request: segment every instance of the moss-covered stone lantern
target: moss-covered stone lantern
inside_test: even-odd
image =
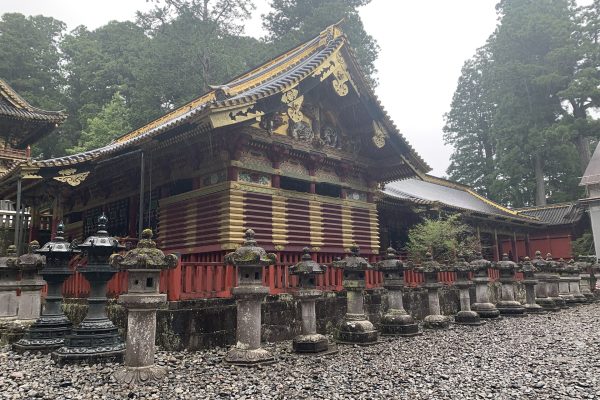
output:
[[[325,273],[327,267],[312,260],[309,247],[303,248],[303,254],[300,262],[290,267],[290,274],[298,277],[298,288],[294,291],[294,295],[299,299],[301,304],[302,324],[302,333],[294,338],[292,342],[293,351],[300,353],[315,353],[328,352],[330,348],[329,342],[326,336],[317,333],[315,304],[317,299],[322,295],[321,291],[317,289],[317,277]]]
[[[583,303],[587,302],[587,297],[581,292],[582,280],[581,275],[583,271],[587,272],[588,266],[587,260],[583,259],[582,262],[571,259],[567,265],[566,269],[568,274],[569,280],[569,291],[574,299],[574,303]]]
[[[496,267],[499,272],[499,280],[501,284],[501,299],[497,302],[496,307],[500,312],[501,315],[516,317],[521,317],[525,316],[525,309],[520,302],[516,301],[514,287],[516,280],[515,276],[518,267],[516,263],[510,260],[505,252],[502,257],[502,260],[496,263]]]
[[[388,310],[383,316],[381,320],[381,335],[413,336],[421,334],[418,325],[410,314],[407,313],[404,307],[403,302],[404,274],[406,266],[398,258],[396,250],[389,246],[383,259],[377,265],[378,270],[383,273],[383,286],[388,292],[388,302],[389,306]]]
[[[477,253],[475,259],[470,262],[474,274],[473,281],[476,286],[476,301],[472,304],[471,308],[478,313],[481,318],[498,318],[500,314],[499,310],[491,303],[489,293],[489,285],[490,279],[487,271],[493,266],[491,262],[483,258],[481,253]]]
[[[459,255],[458,259],[451,268],[456,274],[455,286],[459,289],[460,303],[460,311],[455,316],[455,324],[477,326],[484,324],[477,312],[471,310],[470,288],[474,285],[470,278],[470,273],[472,272],[472,268],[470,264],[466,262],[463,256]]]
[[[107,294],[107,282],[119,271],[110,264],[110,256],[114,253],[124,250],[124,246],[120,246],[116,238],[110,237],[106,229],[108,220],[104,214],[98,218],[98,229],[97,233],[86,238],[84,242],[78,246],[87,258],[87,265],[77,267],[90,284],[90,294],[88,300],[89,309],[83,321],[65,339],[65,345],[52,352],[52,359],[60,364],[84,362],[88,363],[109,362],[122,362],[125,350],[125,345],[118,333],[118,329],[106,315]]]
[[[116,254],[111,255],[111,265],[128,272],[128,292],[119,296],[119,303],[126,307],[128,312],[127,337],[125,359],[125,366],[114,373],[115,379],[120,382],[130,384],[138,384],[153,380],[158,380],[166,377],[166,368],[154,365],[156,326],[156,315],[157,309],[166,304],[167,296],[159,292],[160,271],[173,268],[177,265],[177,257],[173,254],[165,255],[160,249],[156,248],[156,244],[152,239],[153,233],[151,229],[144,229],[136,248],[131,250],[124,255]]]
[[[547,253],[545,260],[547,264],[547,271],[550,273],[547,279],[548,283],[548,297],[552,299],[559,308],[562,309],[568,308],[567,303],[564,298],[560,296],[560,286],[561,280],[560,273],[565,262],[558,262],[553,260],[551,253]],[[566,281],[567,285],[567,292],[568,290],[568,281],[563,280],[563,286]]]
[[[556,303],[549,295],[552,277],[549,264],[543,259],[540,251],[538,250],[532,263],[536,271],[536,276],[538,280],[538,284],[535,286],[536,302],[538,304],[546,311],[556,311],[560,310]]]
[[[415,270],[424,274],[424,282],[423,287],[427,290],[428,298],[428,306],[429,314],[423,319],[423,327],[429,329],[445,329],[449,327],[451,321],[448,317],[441,314],[441,311],[439,299],[439,291],[442,286],[438,279],[438,273],[445,270],[445,266],[435,261],[430,253],[427,253],[425,261],[415,268]]]
[[[17,294],[18,284],[17,279],[18,269],[16,265],[16,248],[13,244],[7,247],[7,256],[0,258],[0,345],[5,343],[8,339],[6,334],[9,324],[16,319],[18,308],[18,298]]]
[[[364,309],[365,272],[373,268],[366,259],[360,256],[360,248],[354,243],[351,248],[351,254],[342,259],[333,263],[334,266],[343,269],[343,285],[347,295],[347,311],[343,320],[339,325],[336,331],[336,342],[344,344],[354,344],[367,345],[377,343],[379,333],[365,316]]]
[[[245,242],[235,252],[229,253],[225,256],[226,263],[237,267],[238,286],[232,289],[232,293],[237,303],[237,344],[229,350],[225,358],[226,362],[237,365],[249,366],[274,362],[273,354],[261,347],[261,305],[269,290],[263,283],[263,268],[276,263],[276,255],[267,252],[262,248],[257,246],[254,230],[248,229],[245,233]]]
[[[585,297],[585,302],[593,302],[595,298],[592,291],[592,269],[593,261],[595,257],[593,259],[587,256],[578,255],[577,264],[579,266],[580,284],[580,290],[581,294]]]
[[[62,310],[62,285],[73,272],[69,266],[69,262],[74,255],[80,252],[75,246],[64,239],[64,225],[61,221],[57,226],[57,230],[55,238],[47,243],[36,252],[45,258],[45,264],[40,273],[47,284],[47,293],[45,306],[40,317],[26,332],[24,338],[20,340],[13,346],[14,350],[19,352],[30,351],[49,352],[63,345],[65,337],[71,333],[72,325]]]
[[[544,309],[540,305],[536,303],[535,287],[538,283],[536,276],[537,270],[535,266],[531,263],[530,257],[525,257],[523,262],[520,264],[519,268],[523,273],[523,278],[524,278],[522,282],[525,287],[526,297],[526,302],[524,306],[526,313],[545,313]]]

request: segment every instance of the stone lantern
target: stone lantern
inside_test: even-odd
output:
[[[438,272],[443,271],[445,267],[435,261],[430,253],[426,254],[427,261],[423,262],[415,268],[418,272],[422,272],[424,275],[424,282],[423,287],[427,290],[428,296],[428,304],[429,314],[424,319],[424,328],[431,329],[445,329],[449,327],[451,319],[441,314],[441,311],[439,299],[439,290],[442,286],[438,279]]]
[[[72,324],[62,311],[62,286],[64,281],[74,273],[69,267],[69,263],[73,255],[81,252],[64,240],[64,225],[61,221],[58,225],[55,239],[45,244],[37,253],[45,257],[45,266],[41,271],[41,275],[47,283],[48,288],[45,306],[40,317],[27,331],[24,338],[20,340],[13,346],[14,350],[19,352],[32,351],[48,352],[64,345],[64,338],[71,333]]]
[[[124,249],[115,238],[109,236],[106,228],[108,220],[104,214],[98,218],[98,230],[96,234],[88,237],[78,248],[87,256],[87,265],[77,267],[90,284],[90,294],[88,300],[89,307],[87,315],[77,328],[73,328],[72,333],[65,338],[65,344],[52,353],[52,359],[60,364],[82,362],[94,363],[101,362],[122,362],[125,350],[125,346],[114,324],[107,318],[106,311],[107,299],[106,294],[108,281],[119,271],[110,265],[109,259],[112,254]]]
[[[35,252],[40,248],[38,241],[32,241],[28,247],[28,252],[18,257],[16,261],[16,265],[21,275],[21,280],[17,282],[20,291],[17,320],[26,323],[32,323],[40,316],[41,308],[41,290],[45,284],[38,272],[43,268],[45,262],[45,258]]]
[[[128,292],[119,296],[119,303],[128,309],[127,337],[125,359],[125,366],[114,373],[117,381],[130,384],[162,379],[166,376],[166,368],[154,365],[156,326],[156,313],[158,308],[166,304],[167,296],[159,292],[160,270],[174,268],[177,264],[177,257],[173,254],[166,255],[160,250],[156,248],[156,244],[152,239],[153,233],[151,229],[144,229],[136,248],[131,250],[124,255],[116,254],[111,255],[111,265],[128,272]]]
[[[300,262],[290,267],[290,274],[298,277],[299,281],[299,285],[294,294],[300,301],[301,305],[302,323],[302,334],[297,336],[293,339],[292,346],[294,351],[300,353],[314,353],[327,352],[329,349],[329,342],[326,336],[317,333],[315,303],[317,298],[321,296],[322,292],[316,288],[316,277],[325,273],[326,267],[312,260],[309,247],[303,248],[303,255]]]
[[[520,268],[523,273],[524,278],[522,282],[525,287],[526,297],[526,302],[524,306],[526,313],[545,313],[544,309],[540,305],[536,303],[535,287],[538,282],[535,277],[537,270],[530,260],[529,257],[525,257],[523,262],[520,267]]]
[[[0,257],[0,322],[5,321],[11,321],[16,318],[18,310],[18,306],[17,287],[18,289],[17,279],[18,269],[16,265],[16,248],[13,244],[7,247],[7,257]]]
[[[582,283],[581,274],[582,272],[587,271],[588,263],[584,260],[581,262],[575,262],[572,258],[566,268],[568,272],[570,280],[569,283],[569,290],[570,294],[574,297],[574,303],[583,303],[587,302],[587,298],[581,291],[581,281]]]
[[[496,267],[499,271],[499,280],[502,286],[501,289],[501,300],[497,302],[496,307],[500,312],[501,315],[512,316],[525,316],[525,309],[521,303],[515,300],[515,296],[514,287],[516,279],[515,276],[517,268],[517,264],[510,260],[509,259],[506,253],[502,256],[502,260],[496,263]]]
[[[488,269],[492,267],[492,265],[490,261],[483,259],[481,253],[478,253],[475,260],[471,261],[470,264],[474,274],[473,281],[476,286],[476,301],[471,305],[472,310],[477,312],[481,318],[497,318],[500,314],[499,310],[490,302],[489,295],[489,289],[488,285],[490,281],[488,274]]]
[[[247,366],[275,362],[272,354],[261,347],[261,303],[268,293],[270,288],[263,286],[263,268],[276,263],[276,255],[267,252],[262,248],[257,246],[254,230],[248,229],[245,233],[245,242],[235,252],[229,253],[225,256],[226,263],[237,267],[238,286],[232,289],[232,293],[237,302],[237,344],[229,350],[225,358],[228,363]]]
[[[580,290],[581,294],[585,297],[585,302],[591,302],[595,300],[595,298],[592,292],[592,279],[591,274],[592,264],[589,258],[581,255],[578,258],[577,265],[579,266],[580,284]]]
[[[405,265],[398,259],[396,250],[389,246],[383,260],[377,264],[378,270],[382,271],[384,279],[383,285],[388,291],[388,298],[389,308],[386,314],[384,314],[381,320],[381,335],[413,336],[421,334],[417,324],[411,315],[406,312],[403,305],[403,294]]]
[[[535,287],[536,303],[542,307],[546,311],[557,311],[560,309],[555,302],[549,295],[551,282],[552,278],[549,264],[543,259],[539,250],[538,250],[534,259],[532,264],[536,272],[536,276],[538,279],[538,283]]]
[[[343,269],[343,285],[347,295],[347,311],[345,317],[338,327],[336,334],[336,340],[338,343],[367,345],[377,343],[379,332],[376,330],[371,322],[367,320],[364,311],[364,303],[363,294],[365,287],[365,271],[369,270],[373,268],[366,259],[360,256],[360,251],[357,245],[353,244],[351,248],[351,254],[346,256],[344,259],[334,262],[333,265]]]
[[[551,253],[547,253],[545,260],[547,264],[547,270],[549,271],[548,284],[548,297],[552,299],[560,309],[569,308],[564,298],[560,296],[560,286],[561,280],[560,273],[565,262],[558,262],[553,260]],[[565,282],[568,284],[568,279],[567,281],[563,280],[563,286]],[[569,290],[567,285],[567,291]]]
[[[460,297],[460,310],[455,317],[455,324],[478,326],[485,323],[476,312],[471,310],[470,294],[469,289],[474,285],[469,276],[470,272],[472,272],[472,268],[470,264],[465,261],[461,254],[458,260],[454,265],[453,269],[456,273],[456,277],[455,286],[459,289]]]

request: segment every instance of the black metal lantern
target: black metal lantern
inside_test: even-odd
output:
[[[36,251],[45,258],[45,265],[40,273],[46,282],[48,288],[45,306],[40,317],[27,331],[24,338],[17,342],[13,347],[18,352],[31,351],[49,352],[64,345],[64,338],[71,333],[72,325],[62,310],[62,295],[61,291],[63,283],[74,273],[69,267],[69,263],[73,256],[81,252],[75,246],[64,239],[64,225],[62,221],[57,225],[56,237]]]
[[[87,257],[87,265],[78,267],[78,269],[90,283],[90,295],[88,299],[89,308],[86,316],[79,326],[73,329],[71,334],[65,338],[65,345],[52,353],[52,358],[60,364],[65,363],[83,361],[93,363],[106,361],[121,362],[125,351],[125,345],[115,326],[106,315],[107,300],[106,295],[108,282],[119,270],[111,265],[109,259],[112,254],[125,249],[114,237],[110,237],[106,229],[108,220],[104,214],[98,218],[98,229],[97,233],[86,238],[79,248]]]

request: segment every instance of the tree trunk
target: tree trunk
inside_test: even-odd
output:
[[[580,165],[582,174],[584,173],[590,161],[591,156],[590,145],[588,137],[583,136],[579,134],[575,139],[575,144],[580,160]]]
[[[543,166],[543,162],[542,158],[540,154],[535,154],[534,165],[536,186],[535,199],[536,197],[536,205],[546,205],[545,183],[544,178]]]

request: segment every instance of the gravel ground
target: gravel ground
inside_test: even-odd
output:
[[[600,399],[600,348],[598,341],[600,322],[600,304],[589,304],[547,315],[538,315],[490,322],[480,327],[454,326],[446,331],[426,331],[422,337],[382,339],[381,343],[368,347],[343,346],[337,355],[325,357],[298,356],[289,352],[290,342],[266,345],[278,356],[278,363],[254,369],[231,367],[220,362],[226,350],[220,349],[198,352],[157,352],[157,362],[168,367],[168,379],[154,385],[131,388],[118,385],[111,376],[116,364],[57,368],[47,356],[18,355],[5,348],[0,351],[0,399],[128,399],[395,399]]]

